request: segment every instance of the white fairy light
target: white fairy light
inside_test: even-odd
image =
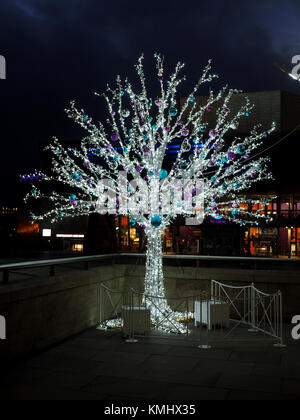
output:
[[[252,200],[243,196],[243,191],[253,186],[257,182],[272,178],[267,169],[268,158],[262,157],[252,161],[251,155],[275,129],[274,122],[267,132],[256,126],[246,138],[236,137],[229,145],[226,136],[237,128],[240,120],[249,116],[253,107],[247,98],[239,111],[233,115],[230,109],[230,101],[233,95],[240,92],[226,87],[215,94],[211,91],[205,104],[199,105],[197,93],[203,84],[212,82],[217,76],[211,73],[211,60],[192,92],[178,110],[178,87],[186,78],[178,76],[184,65],[179,62],[170,78],[165,80],[163,58],[160,54],[155,54],[158,81],[161,88],[160,96],[154,100],[148,97],[142,55],[136,67],[141,84],[141,91],[136,93],[127,79],[123,82],[118,75],[116,88],[107,87],[106,93],[96,95],[104,98],[108,107],[109,116],[105,124],[101,123],[95,124],[83,109],[78,111],[73,100],[66,111],[69,117],[86,130],[88,135],[78,148],[66,148],[55,138],[47,148],[52,154],[52,174],[35,173],[21,178],[32,183],[32,191],[24,198],[47,199],[52,208],[41,215],[33,215],[33,220],[49,219],[54,222],[63,218],[97,213],[96,201],[101,199],[98,186],[105,179],[111,180],[104,188],[118,198],[118,213],[132,218],[131,223],[142,227],[148,240],[145,283],[145,304],[151,310],[151,322],[162,330],[177,333],[187,333],[187,328],[179,321],[191,315],[173,312],[168,304],[164,285],[162,251],[162,234],[178,214],[175,208],[162,205],[168,193],[167,185],[159,186],[158,179],[179,180],[198,178],[205,180],[203,190],[206,216],[217,217],[243,224],[257,225],[260,220],[267,219],[260,207],[268,204],[268,199]],[[138,214],[127,205],[123,205],[124,195],[134,196],[134,191],[126,190],[118,181],[118,174],[125,169],[129,180],[146,182],[149,193],[147,212]],[[172,168],[169,172],[163,167],[167,150],[178,138],[182,140]],[[212,110],[216,111],[216,125],[210,131],[204,117]],[[49,182],[53,189],[52,193],[45,193],[37,186],[39,182]],[[182,205],[182,214],[191,215],[187,206]],[[64,186],[57,188],[58,183]]]

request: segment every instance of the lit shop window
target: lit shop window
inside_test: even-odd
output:
[[[72,249],[73,252],[83,252],[84,247],[83,244],[73,244]]]

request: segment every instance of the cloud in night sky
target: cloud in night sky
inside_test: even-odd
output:
[[[197,0],[158,0],[144,2],[133,0],[0,0],[0,54],[7,58],[7,80],[0,82],[0,95],[1,142],[3,149],[0,176],[13,177],[17,167],[22,172],[39,165],[39,142],[55,135],[62,137],[79,135],[75,129],[71,128],[72,124],[64,115],[63,111],[69,100],[74,98],[91,111],[101,109],[92,94],[96,90],[104,89],[107,82],[112,82],[117,74],[133,77],[133,66],[142,51],[146,55],[146,69],[150,77],[153,70],[153,53],[158,50],[165,54],[167,67],[171,69],[179,59],[186,62],[187,88],[191,87],[209,58],[214,58],[214,70],[220,74],[222,84],[228,83],[232,87],[247,90],[285,89],[300,94],[300,88],[274,67],[274,61],[290,65],[292,55],[300,53],[300,0],[255,0],[251,2],[236,0],[212,0],[205,2]],[[14,156],[11,165],[7,164],[6,154]]]

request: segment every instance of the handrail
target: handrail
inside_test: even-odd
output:
[[[96,261],[117,256],[119,254],[102,254],[96,256],[76,257],[56,259],[43,260],[17,263],[10,264],[0,265],[0,271],[10,270],[11,269],[34,268],[68,264],[79,262],[87,262]]]
[[[115,253],[113,254],[104,254],[81,257],[74,257],[55,259],[44,260],[25,262],[0,265],[0,272],[2,271],[14,269],[31,268],[45,267],[49,266],[70,264],[75,262],[87,262],[98,261],[98,260],[116,257],[146,257],[146,254],[138,253]],[[300,259],[271,258],[261,257],[240,257],[218,256],[192,255],[183,255],[177,254],[175,255],[163,255],[163,259],[176,259],[193,260],[216,261],[237,261],[258,262],[262,261],[267,262],[299,262],[300,264]]]
[[[55,267],[75,263],[85,263],[87,271],[89,263],[107,259],[109,258],[126,257],[137,258],[146,257],[146,254],[136,253],[114,253],[112,254],[103,254],[91,256],[77,257],[44,260],[24,262],[0,265],[0,273],[3,273],[3,282],[7,285],[9,278],[9,273],[14,270],[28,269],[33,268],[50,267],[50,276],[55,276]],[[177,260],[214,261],[250,262],[277,262],[300,263],[300,259],[283,259],[277,258],[255,257],[238,257],[216,256],[194,255],[169,255],[165,254],[162,259]]]
[[[166,259],[180,259],[203,260],[213,260],[226,261],[224,260],[233,261],[253,261],[280,262],[300,262],[300,258],[296,259],[280,258],[254,257],[240,257],[218,256],[195,255],[184,254],[186,255],[178,254],[174,255],[174,254],[169,255],[164,253],[163,258]],[[121,253],[117,256],[130,256],[145,257],[147,254],[127,253]]]

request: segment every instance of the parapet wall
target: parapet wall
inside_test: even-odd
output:
[[[89,271],[71,271],[66,275],[49,278],[40,278],[20,283],[15,283],[5,286],[0,286],[0,314],[6,318],[7,326],[7,340],[0,340],[0,360],[10,360],[32,354],[54,345],[99,323],[100,315],[100,283],[104,282],[113,290],[127,291],[131,288],[142,291],[145,267],[129,265],[111,265],[93,269]],[[250,270],[227,269],[166,267],[165,272],[167,294],[172,297],[193,295],[201,291],[210,289],[210,279],[234,285],[243,285],[254,282],[258,288],[267,293],[271,293],[281,290],[283,295],[283,305],[284,317],[289,323],[293,316],[300,313],[300,281],[298,272],[263,270],[256,271]]]

